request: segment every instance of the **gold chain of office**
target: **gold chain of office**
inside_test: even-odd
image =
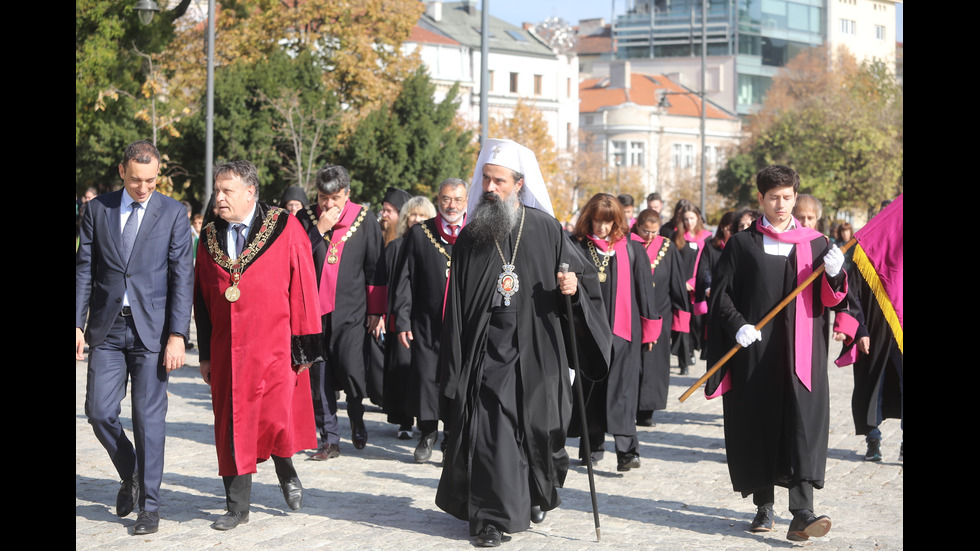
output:
[[[244,269],[258,254],[265,246],[274,230],[279,217],[285,213],[284,209],[273,207],[269,211],[263,221],[259,231],[237,259],[233,260],[222,250],[217,240],[215,223],[211,221],[205,229],[207,233],[207,241],[210,254],[218,265],[230,271],[232,278],[232,285],[225,290],[225,297],[230,302],[236,302],[240,297],[240,291],[238,287],[241,278],[241,274]]]

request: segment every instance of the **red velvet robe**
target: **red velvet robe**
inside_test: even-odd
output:
[[[283,212],[275,224],[286,224],[272,235],[262,251],[243,271],[238,287],[242,295],[234,304],[225,298],[224,293],[231,283],[231,274],[212,259],[203,232],[196,263],[196,313],[202,357],[211,360],[211,388],[215,425],[215,438],[220,476],[256,473],[256,463],[267,460],[272,454],[286,458],[301,450],[317,447],[309,374],[305,371],[297,376],[295,366],[318,358],[308,357],[311,349],[319,357],[318,337],[321,329],[316,279],[307,236],[296,219]],[[213,229],[223,252],[227,225],[219,219]],[[266,209],[258,208],[249,237],[249,243],[261,225]]]

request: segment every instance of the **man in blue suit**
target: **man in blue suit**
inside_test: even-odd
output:
[[[122,481],[115,509],[119,517],[126,517],[138,503],[140,509],[133,535],[151,534],[158,530],[161,479],[163,472],[168,373],[182,366],[191,313],[193,286],[191,236],[185,206],[154,191],[161,157],[152,142],[138,140],[127,147],[119,171],[125,188],[90,201],[81,220],[79,245],[76,254],[76,360],[82,360],[86,340],[90,346],[85,412],[99,441],[105,447]],[[119,419],[127,382],[131,381],[132,419],[135,447],[126,436]]]

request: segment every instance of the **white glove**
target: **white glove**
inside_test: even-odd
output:
[[[828,277],[834,277],[839,274],[845,260],[844,255],[836,245],[833,245],[824,256],[824,260],[825,272]]]
[[[753,325],[747,324],[741,327],[738,331],[735,338],[739,345],[743,347],[747,347],[757,341],[761,341],[761,331],[755,329]]]

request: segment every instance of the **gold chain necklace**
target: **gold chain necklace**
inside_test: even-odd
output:
[[[670,244],[670,240],[665,238],[661,247],[657,255],[655,260],[651,264],[651,274],[655,271],[659,264],[665,256],[666,252],[669,248]],[[656,284],[654,281],[653,285],[655,288]]]
[[[235,302],[239,299],[241,294],[238,286],[244,269],[258,254],[268,241],[268,237],[272,234],[279,218],[285,211],[281,208],[271,207],[263,221],[260,230],[236,260],[232,260],[219,246],[216,236],[217,230],[213,221],[206,226],[208,248],[214,261],[220,266],[229,270],[232,276],[232,285],[225,290],[225,298],[230,302]]]
[[[605,271],[609,263],[609,259],[611,255],[605,253],[601,265],[599,260],[596,246],[591,239],[587,237],[588,241],[588,245],[595,265],[598,270],[598,278],[599,282],[605,282],[607,278]]]
[[[514,272],[516,257],[522,234],[526,209],[522,204],[521,221],[512,256],[511,263],[507,262],[496,239],[494,241],[503,264],[503,271],[498,277],[497,292],[501,294],[504,298],[504,305],[509,306],[511,301],[511,297],[519,291],[519,280],[518,275]]]
[[[437,250],[439,252],[447,258],[446,265],[446,277],[449,277],[451,262],[451,256],[439,242],[433,236],[425,222],[421,222],[422,226],[424,232]]]
[[[335,264],[339,261],[339,257],[337,254],[339,244],[347,241],[356,231],[367,213],[367,209],[362,209],[358,217],[343,237],[336,243],[331,241],[326,234],[322,238],[329,243],[329,249],[327,259],[326,258],[328,264]]]

